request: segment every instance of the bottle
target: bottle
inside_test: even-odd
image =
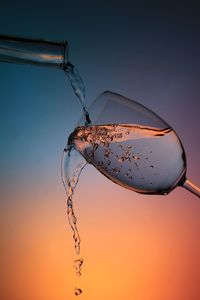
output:
[[[68,61],[68,41],[60,41],[62,42],[38,39],[34,39],[1,35],[0,36],[0,62],[27,64],[48,67],[54,67],[63,70],[66,65]]]

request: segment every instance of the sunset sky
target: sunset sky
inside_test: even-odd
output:
[[[124,189],[110,181],[91,166],[86,166],[81,176],[74,199],[79,231],[81,236],[81,256],[84,260],[81,278],[76,277],[72,262],[77,258],[74,248],[71,230],[66,217],[66,198],[60,175],[61,154],[67,140],[81,116],[81,109],[63,72],[59,70],[1,63],[0,68],[0,122],[1,132],[0,167],[0,300],[72,300],[76,298],[73,293],[74,287],[80,287],[84,291],[78,298],[85,300],[200,300],[200,200],[182,188],[178,188],[166,196],[145,196]],[[199,8],[195,1],[172,2],[168,1],[96,1],[22,1],[0,0],[0,34],[69,41],[70,50],[69,57],[71,62],[76,65],[84,80],[88,106],[103,90],[110,90],[137,101],[153,110],[175,129],[183,144],[187,158],[187,177],[200,186],[199,165],[200,141],[199,137],[200,89],[200,62],[199,58],[200,46],[199,34],[200,22]]]

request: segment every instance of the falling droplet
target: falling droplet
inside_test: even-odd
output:
[[[78,296],[81,294],[82,294],[82,290],[79,288],[75,288],[74,293],[77,297]]]

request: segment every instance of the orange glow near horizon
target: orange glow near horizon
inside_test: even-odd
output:
[[[72,262],[77,258],[74,248],[71,231],[66,218],[65,194],[60,183],[55,189],[52,182],[49,187],[38,188],[28,187],[24,190],[16,190],[15,197],[15,203],[8,203],[3,212],[4,216],[1,233],[3,237],[2,262],[4,273],[3,288],[2,292],[8,300],[18,299],[23,300],[52,300],[75,299],[73,292],[75,286],[82,288],[83,292],[79,299],[112,300],[130,299],[139,300],[182,300],[195,299],[200,292],[198,281],[200,274],[200,261],[199,257],[200,243],[199,239],[200,227],[199,213],[200,209],[198,199],[179,189],[164,197],[144,196],[125,190],[109,181],[91,167],[86,167],[81,177],[74,200],[75,207],[81,239],[81,256],[84,260],[81,278],[76,277]],[[10,191],[8,198],[12,196]]]

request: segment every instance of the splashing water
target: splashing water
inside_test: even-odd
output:
[[[69,223],[73,232],[73,237],[75,246],[76,254],[80,256],[80,245],[81,241],[77,226],[77,219],[74,212],[73,203],[73,195],[77,184],[79,179],[80,174],[82,170],[87,163],[83,156],[72,146],[69,145],[67,149],[64,149],[62,159],[62,178],[65,188],[67,196],[67,215]],[[76,275],[80,277],[81,275],[81,269],[83,262],[82,258],[74,261],[74,267],[76,270]],[[77,296],[81,294],[83,290],[76,288],[74,292]]]
[[[77,219],[74,212],[73,201],[73,195],[81,172],[84,167],[87,163],[83,157],[80,153],[76,151],[71,142],[71,135],[68,140],[68,145],[66,150],[65,148],[63,152],[62,163],[62,178],[65,188],[67,196],[67,215],[69,223],[73,232],[73,237],[75,246],[76,254],[80,256],[80,245],[81,241],[77,226]],[[85,121],[85,126],[90,125],[91,121],[85,103],[85,87],[82,79],[76,68],[69,62],[64,68],[64,71],[68,78],[75,94],[78,98],[82,107]],[[83,263],[83,259],[82,258],[75,260],[73,265],[76,271],[76,274],[79,278],[81,275],[81,268]],[[77,296],[81,294],[82,290],[79,288],[75,288],[74,293]]]
[[[79,255],[80,253],[80,242],[81,242],[80,238],[76,224],[77,224],[77,219],[74,213],[72,197],[76,186],[79,179],[80,174],[86,163],[85,159],[79,154],[74,147],[68,147],[68,149],[64,149],[63,153],[62,162],[62,176],[63,184],[64,184],[67,196],[67,212],[68,220],[73,232],[73,237],[75,244],[75,249],[77,254]]]
[[[91,163],[103,174],[114,182],[124,187],[141,193],[158,194],[167,194],[174,183],[178,182],[185,170],[185,164],[183,152],[179,139],[171,128],[161,129],[146,127],[135,124],[116,124],[92,125],[89,115],[85,105],[85,89],[82,79],[73,65],[68,64],[65,70],[75,94],[79,99],[82,106],[85,118],[85,126],[77,127],[69,137],[67,148],[63,151],[62,168],[62,177],[67,195],[67,214],[70,225],[72,229],[76,252],[79,256],[81,239],[77,227],[77,219],[74,212],[73,203],[73,195],[82,170],[87,163]],[[84,259],[80,258],[75,260],[73,265],[77,276],[81,277],[81,269]],[[75,288],[74,293],[77,296],[83,292],[80,288]],[[170,149],[171,140],[175,140],[173,149]],[[165,164],[177,164],[173,169]],[[168,172],[168,170],[174,169],[174,174]],[[160,160],[164,157],[164,161]],[[162,153],[162,158],[159,154]]]

